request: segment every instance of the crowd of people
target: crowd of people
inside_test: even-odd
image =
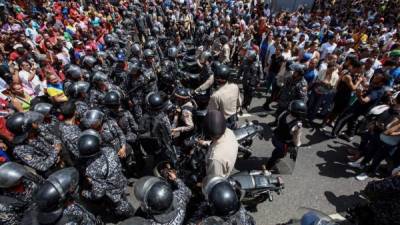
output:
[[[272,145],[275,149],[264,167],[273,172],[277,162],[288,154],[295,159],[304,128],[320,129],[328,139],[339,137],[351,142],[356,134],[362,137],[357,149],[349,149],[349,166],[360,169],[356,179],[361,180],[378,175],[386,177],[384,185],[370,183],[368,193],[389,191],[391,197],[375,198],[368,209],[372,219],[365,221],[377,225],[394,224],[399,218],[399,210],[385,211],[398,201],[400,186],[400,97],[399,92],[400,70],[400,5],[395,1],[356,0],[316,1],[310,10],[302,6],[293,12],[272,12],[267,2],[253,1],[130,0],[42,1],[0,1],[0,224],[102,224],[105,217],[92,208],[102,208],[113,218],[127,224],[235,224],[250,225],[256,222],[240,202],[237,188],[229,181],[240,147],[232,130],[238,128],[238,116],[245,111],[252,113],[252,98],[265,87],[263,110],[274,116]],[[194,178],[182,177],[180,162],[194,153],[192,149],[194,145],[207,150]],[[144,172],[151,155],[155,164],[166,161],[171,162],[152,177]],[[132,186],[141,208],[135,210],[125,194]],[[388,161],[386,173],[379,167],[384,160]],[[139,178],[132,184],[132,177]]]

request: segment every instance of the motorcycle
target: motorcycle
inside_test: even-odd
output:
[[[252,146],[254,138],[257,137],[262,140],[263,127],[261,126],[248,121],[246,121],[246,123],[241,126],[233,131],[237,140],[239,144],[239,148],[238,155],[241,158],[248,159],[252,154],[251,146]]]
[[[248,207],[255,207],[266,200],[273,201],[273,193],[280,195],[284,187],[284,183],[282,177],[276,177],[264,169],[265,170],[255,170],[238,172],[227,178],[231,184],[240,194],[240,201]],[[197,185],[205,175],[204,159],[206,152],[202,149],[198,149],[197,151],[193,151],[190,157],[181,160],[175,168],[168,162],[163,162],[157,165],[154,169],[154,175],[160,177],[167,177],[168,171],[173,170],[177,172],[178,176],[185,180],[189,187],[195,189]]]
[[[271,175],[271,173],[264,169],[265,170],[261,170],[245,171],[239,172],[232,175],[228,178],[231,183],[234,187],[237,187],[241,194],[240,197],[241,202],[248,206],[255,206],[260,203],[266,201],[266,200],[273,201],[273,193],[280,195],[284,187],[284,183],[282,177],[276,177]]]

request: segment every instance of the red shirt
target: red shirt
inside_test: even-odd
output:
[[[12,61],[16,61],[20,56],[16,51],[14,51],[9,55],[9,59]]]

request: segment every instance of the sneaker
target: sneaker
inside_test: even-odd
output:
[[[322,131],[329,132],[331,131],[331,127],[330,129],[329,125],[325,124],[321,124],[321,128],[320,128]]]
[[[347,135],[346,133],[342,133],[340,136],[342,139],[348,142],[351,142],[352,141],[354,137],[352,136]]]
[[[348,162],[348,165],[353,168],[363,169],[365,166],[359,163],[355,162]]]
[[[357,174],[356,179],[359,181],[363,181],[367,179],[368,178],[369,178],[368,174],[366,173],[362,173],[358,175]]]

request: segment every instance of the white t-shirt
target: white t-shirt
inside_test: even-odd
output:
[[[332,44],[329,43],[329,42],[325,42],[327,43],[322,44],[320,49],[321,55],[321,60],[325,59],[325,57],[329,54],[333,53],[333,52],[336,48],[337,44],[336,43]]]
[[[25,35],[29,37],[34,43],[38,35],[38,33],[35,29],[31,28],[26,28],[25,33]]]
[[[33,90],[36,95],[43,95],[43,88],[42,83],[36,74],[33,79],[30,82],[29,79],[30,73],[24,70],[20,70],[22,71],[19,71],[19,77],[21,81],[23,86],[32,90]]]

